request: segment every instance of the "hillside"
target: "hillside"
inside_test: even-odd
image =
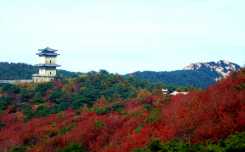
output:
[[[213,84],[218,80],[224,78],[230,74],[232,72],[236,71],[240,69],[240,66],[234,63],[229,62],[220,60],[222,61],[215,62],[199,63],[192,64],[186,67],[182,70],[173,71],[167,72],[156,72],[152,71],[136,72],[128,75],[145,80],[148,80],[154,83],[162,83],[175,85],[182,86],[189,86],[201,88],[206,88],[212,84]]]
[[[220,61],[218,62],[196,63],[188,66],[181,70],[166,72],[157,72],[151,71],[137,72],[130,74],[125,75],[125,77],[134,77],[138,79],[146,80],[156,84],[160,83],[165,85],[170,88],[172,87],[176,88],[181,86],[184,87],[206,88],[210,85],[215,83],[218,80],[228,76],[231,72],[239,70],[240,66],[234,63],[229,62],[225,61]],[[33,73],[37,73],[37,68],[31,65],[26,64],[22,63],[14,63],[0,62],[0,80],[8,80],[31,79]],[[80,73],[76,73],[63,70],[58,70],[58,77],[75,77],[80,75]]]
[[[53,152],[70,152],[74,151],[81,152],[148,152],[165,151],[176,152],[223,151],[227,152],[236,151],[240,152],[245,150],[244,142],[245,138],[244,130],[245,122],[245,68],[238,72],[234,73],[223,80],[203,91],[192,91],[188,95],[164,96],[159,89],[146,85],[146,83],[131,78],[127,79],[117,75],[112,75],[104,71],[97,73],[90,73],[85,77],[53,82],[45,85],[32,86],[32,85],[17,86],[5,85],[1,87],[1,95],[2,111],[0,115],[0,148],[0,152],[8,151],[13,152],[19,151],[24,152],[42,152],[46,151]],[[63,104],[53,109],[59,111],[52,112],[52,107],[61,103]],[[73,98],[76,95],[82,95]],[[18,101],[17,106],[15,101]]]
[[[38,68],[28,64],[22,63],[16,63],[0,62],[0,80],[15,80],[32,79],[32,74],[37,73],[38,69]],[[78,73],[71,72],[64,70],[58,70],[58,76],[63,77],[74,77],[80,74]]]
[[[0,84],[0,95],[4,94],[3,97],[0,97],[0,111],[6,109],[8,105],[12,105],[15,109],[19,109],[22,111],[31,110],[31,105],[41,105],[41,109],[38,109],[37,114],[27,111],[28,119],[36,116],[42,115],[46,115],[59,112],[71,108],[78,109],[84,105],[88,106],[92,106],[95,102],[101,98],[110,101],[118,100],[118,101],[136,97],[137,91],[142,89],[150,91],[153,91],[156,86],[153,85],[145,81],[139,80],[132,78],[127,79],[119,75],[115,75],[102,70],[99,73],[95,72],[89,72],[86,76],[74,78],[64,79],[61,80],[59,79],[53,82],[41,84],[21,84],[17,85],[5,84]]]

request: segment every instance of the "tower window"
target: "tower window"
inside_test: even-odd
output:
[[[50,63],[51,65],[51,61],[50,59]]]
[[[52,74],[50,71],[50,76]]]

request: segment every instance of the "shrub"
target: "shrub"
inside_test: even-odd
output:
[[[35,88],[35,93],[39,93],[43,96],[46,94],[47,90],[48,90],[54,87],[53,83],[50,82],[48,83],[37,84],[37,86]]]
[[[151,104],[146,103],[145,105],[144,103],[144,107],[147,111],[151,111],[153,107]]]
[[[12,100],[8,97],[2,96],[4,97],[0,97],[0,113],[3,109],[4,111],[10,103],[10,100]]]
[[[69,108],[69,106],[70,106],[68,102],[62,102],[56,105],[58,112],[63,111]]]
[[[146,119],[147,124],[148,123],[152,123],[150,124],[157,122],[160,118],[160,110],[155,108],[156,109],[153,109],[151,110],[149,115]]]
[[[50,112],[48,108],[49,107],[43,106],[39,106],[34,113],[34,116],[38,117],[42,117],[46,116],[50,114]]]
[[[16,85],[8,84],[3,84],[1,88],[1,91],[4,92],[9,93],[13,93],[17,94],[20,93],[20,87],[19,89]]]
[[[224,148],[226,152],[234,152],[232,151],[239,152],[244,152],[245,150],[245,132],[241,132],[243,133],[239,133],[232,135],[225,140],[223,144],[225,145],[225,148]],[[222,146],[222,143],[221,144]]]
[[[76,127],[75,123],[71,123],[73,124],[69,124],[69,125],[64,127],[59,130],[59,134],[62,135],[66,134],[68,132],[74,128],[75,127]]]
[[[85,147],[84,149],[81,145],[77,144],[69,144],[69,145],[62,149],[57,152],[86,152]]]
[[[29,105],[24,105],[21,107],[21,111],[23,112],[25,119],[26,120],[27,120],[31,119],[34,115],[32,109],[33,108]]]
[[[0,129],[5,127],[5,123],[1,121],[0,122]]]
[[[105,126],[104,122],[100,121],[96,120],[98,121],[95,121],[95,128],[98,129],[99,129]]]
[[[58,89],[56,90],[54,90],[49,96],[49,100],[53,101],[51,102],[60,103],[61,102],[63,98],[62,97],[64,93],[62,90]]]
[[[158,150],[169,152],[187,152],[189,151],[188,148],[187,144],[184,143],[180,141],[172,141],[166,144],[160,144],[160,142],[158,141],[153,141],[150,145],[149,147],[151,151],[160,151]]]
[[[112,111],[120,112],[124,109],[124,105],[120,103],[116,103],[118,104],[113,104],[111,108],[112,108]]]
[[[245,83],[244,83],[237,85],[235,88],[238,90],[245,90]]]
[[[110,109],[106,107],[102,107],[104,108],[96,108],[95,110],[96,114],[101,115],[102,115],[106,114],[110,112]]]
[[[73,100],[71,104],[73,104],[71,106],[74,110],[78,110],[79,109],[83,106],[84,106],[84,102],[77,100]]]
[[[14,148],[10,151],[13,152],[26,152],[27,150],[27,148],[23,146],[19,146]]]
[[[135,127],[135,132],[138,133],[140,133],[142,129],[144,126],[145,125],[140,124],[142,125],[139,125],[136,129]]]
[[[46,102],[45,101],[42,97],[40,93],[36,93],[33,98],[33,102],[38,104]]]
[[[221,140],[217,143],[196,144],[187,144],[181,141],[177,140],[172,141],[165,143],[164,143],[159,140],[153,140],[147,147],[143,148],[139,148],[134,150],[134,152],[244,152],[245,150],[245,132],[241,132],[230,136],[223,140]]]

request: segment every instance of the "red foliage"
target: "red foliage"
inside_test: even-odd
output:
[[[179,96],[173,97],[172,101],[165,109],[163,114],[165,117],[165,123],[176,129],[176,137],[184,138],[193,142],[200,142],[207,139],[216,140],[223,138],[232,133],[236,131],[240,131],[244,129],[245,123],[244,124],[245,118],[244,112],[245,90],[243,89],[238,89],[238,86],[245,83],[245,77],[240,74],[236,74],[226,79],[219,82],[218,84],[211,87],[206,91],[200,92],[194,92],[189,94],[185,96]]]
[[[172,97],[170,103],[164,103],[162,97],[158,96],[150,96],[140,101],[131,101],[125,102],[123,113],[112,112],[102,115],[98,115],[94,112],[89,112],[89,110],[83,110],[80,115],[75,114],[72,110],[68,110],[63,113],[42,118],[36,118],[24,123],[22,114],[18,112],[10,114],[7,112],[0,115],[0,120],[6,125],[0,131],[0,143],[1,151],[7,151],[12,147],[18,145],[30,145],[30,152],[53,152],[71,143],[78,143],[84,145],[89,151],[96,152],[126,152],[138,147],[143,147],[152,140],[150,139],[157,138],[166,141],[176,138],[180,138],[189,142],[198,143],[207,140],[211,140],[215,141],[237,131],[244,131],[245,121],[245,91],[244,87],[245,81],[244,69],[242,72],[234,74],[230,77],[219,82],[205,91],[196,91],[192,92],[187,95],[179,95]],[[150,123],[146,121],[151,112],[144,108],[144,104],[152,105],[153,109],[158,109],[160,113],[159,119],[155,122]],[[107,104],[102,100],[94,107],[103,107]],[[68,131],[62,131],[65,127]],[[57,86],[61,85],[57,82]]]

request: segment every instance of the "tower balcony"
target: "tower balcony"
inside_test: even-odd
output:
[[[44,67],[53,68],[60,67],[60,65],[56,64],[37,64],[34,66],[40,67]]]

